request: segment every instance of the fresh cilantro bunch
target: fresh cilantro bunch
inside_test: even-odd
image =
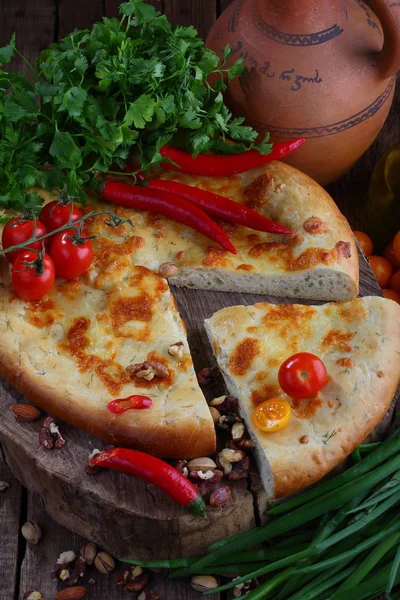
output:
[[[231,153],[256,146],[263,153],[271,151],[266,139],[258,146],[254,145],[258,133],[243,124],[244,118],[233,118],[224,103],[222,93],[229,82],[244,70],[241,59],[227,69],[224,65],[230,54],[229,46],[225,49],[222,62],[214,52],[206,48],[193,27],[171,26],[166,17],[141,0],[133,0],[120,5],[121,19],[105,18],[90,30],[76,30],[57,44],[53,44],[41,54],[32,70],[33,83],[23,75],[0,71],[0,133],[2,141],[0,152],[0,203],[6,207],[35,209],[42,202],[37,194],[26,194],[26,189],[35,185],[48,189],[63,188],[67,194],[83,200],[85,187],[95,185],[99,172],[112,172],[114,166],[125,167],[131,155],[139,156],[142,170],[161,162],[160,149],[165,144],[177,145],[195,154],[212,151]],[[14,36],[9,45],[0,50],[0,66],[10,62],[16,51]],[[233,147],[229,140],[233,140],[238,143]]]

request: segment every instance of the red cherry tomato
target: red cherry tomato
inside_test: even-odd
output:
[[[55,270],[53,262],[51,258],[48,254],[44,254],[42,261],[39,261],[37,252],[31,250],[27,250],[18,255],[13,264],[11,272],[12,282],[13,287],[16,293],[21,297],[28,300],[34,300],[39,299],[49,292],[53,285],[55,280]]]
[[[328,377],[324,363],[317,356],[310,353],[302,352],[293,355],[286,360],[281,366],[278,373],[278,378],[280,386],[285,393],[292,398],[297,399],[301,399],[308,398],[316,394],[327,382]]]
[[[52,231],[61,227],[69,222],[74,222],[83,216],[81,212],[73,203],[65,203],[55,200],[45,205],[41,210],[40,217],[47,227],[48,231]]]
[[[2,238],[2,246],[4,250],[12,246],[23,243],[31,237],[34,229],[34,220],[30,219],[25,219],[21,217],[15,217],[8,222],[3,229]],[[13,251],[5,254],[9,262],[13,263],[21,252],[31,248],[36,249],[40,251],[42,248],[42,241],[40,241],[31,243],[23,249]],[[39,237],[47,233],[47,229],[45,225],[42,221],[36,220],[35,237]]]
[[[83,233],[78,239],[73,230],[66,230],[55,235],[51,242],[50,253],[55,265],[56,275],[65,279],[70,280],[74,279],[82,275],[89,267],[93,259],[93,250],[90,242]]]

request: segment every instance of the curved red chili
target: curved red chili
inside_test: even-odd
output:
[[[114,414],[121,414],[129,410],[139,410],[146,409],[151,407],[153,403],[151,398],[147,396],[137,395],[132,395],[125,398],[117,399],[110,401],[107,405],[107,409]]]
[[[105,199],[122,206],[146,210],[159,213],[175,221],[182,223],[195,230],[216,243],[233,254],[237,254],[237,251],[224,231],[203,211],[180,196],[161,190],[145,187],[137,186],[119,182],[109,181],[105,183],[102,194]]]
[[[181,196],[199,206],[209,215],[223,219],[228,222],[232,222],[243,225],[255,230],[277,234],[293,234],[291,230],[267,218],[246,206],[238,203],[230,199],[199,188],[180,183],[175,181],[155,179],[149,182],[149,187],[160,189],[174,193]]]
[[[123,448],[114,448],[100,453],[89,459],[89,466],[108,468],[130,474],[154,485],[175,501],[184,506],[196,514],[205,514],[205,505],[203,500],[196,487],[176,469],[172,466],[158,458],[142,452],[131,449]]]
[[[201,154],[195,157],[188,153],[178,149],[167,146],[163,146],[160,150],[160,154],[165,158],[172,160],[176,165],[166,162],[162,163],[164,167],[169,169],[188,174],[210,176],[228,176],[244,172],[261,165],[266,164],[274,160],[278,160],[286,156],[295,150],[305,142],[305,138],[300,138],[295,140],[282,142],[273,144],[271,153],[265,155],[256,150],[250,150],[240,153],[232,155],[211,155]]]

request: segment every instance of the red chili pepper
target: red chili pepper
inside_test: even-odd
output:
[[[110,401],[107,405],[107,409],[114,414],[121,414],[127,411],[132,409],[139,410],[146,409],[151,407],[153,403],[151,398],[147,396],[137,395],[132,395],[126,398],[117,399]]]
[[[278,234],[293,234],[291,230],[263,216],[244,205],[238,203],[227,198],[199,188],[173,181],[156,179],[149,182],[149,186],[152,188],[162,189],[179,195],[199,206],[207,213],[212,216],[218,217],[227,221],[243,225],[255,230]]]
[[[108,181],[104,186],[102,194],[105,199],[122,206],[140,209],[160,213],[173,220],[180,222],[197,231],[206,237],[215,242],[233,254],[237,254],[237,251],[223,230],[205,213],[196,206],[181,197],[163,190],[159,190],[112,181]]]
[[[124,472],[137,477],[154,485],[175,501],[184,506],[196,514],[205,514],[205,505],[203,500],[196,487],[176,469],[162,460],[148,454],[135,450],[124,448],[114,448],[100,453],[89,459],[89,466],[109,468],[118,471]]]
[[[188,153],[178,149],[167,146],[163,146],[160,150],[160,154],[176,163],[179,167],[165,161],[163,164],[166,168],[177,171],[194,175],[213,176],[227,176],[236,174],[247,171],[258,166],[283,158],[295,150],[306,141],[303,137],[295,140],[282,142],[273,144],[271,153],[266,155],[261,154],[258,150],[251,150],[233,155],[211,155],[201,154],[195,157]]]

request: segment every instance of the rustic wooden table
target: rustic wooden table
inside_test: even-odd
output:
[[[85,540],[56,524],[46,515],[40,498],[26,491],[12,475],[6,464],[0,448],[0,481],[5,481],[11,486],[0,494],[0,600],[21,600],[27,590],[40,590],[48,600],[54,597],[56,585],[51,579],[50,575],[54,562],[61,552],[72,549],[78,550]],[[116,14],[119,0],[84,0],[78,3],[65,0],[38,0],[34,3],[24,0],[2,1],[0,5],[0,16],[3,26],[0,32],[0,45],[6,44],[11,32],[16,31],[19,47],[30,60],[42,49],[59,37],[77,27],[85,27],[103,16]],[[400,140],[400,83],[399,79],[392,109],[383,130],[374,144],[350,172],[330,187],[330,191],[353,228],[363,229],[365,214],[364,207],[368,182],[373,165],[382,153]],[[162,8],[172,22],[195,25],[202,35],[206,34],[219,12],[229,4],[229,0],[163,0],[153,3]],[[114,574],[109,577],[103,576],[92,569],[85,580],[88,590],[87,599],[106,600],[117,600],[126,597],[126,593],[116,586]],[[191,590],[186,584],[178,581],[171,583],[160,578],[152,583],[152,587],[163,600],[194,600],[201,595]],[[43,531],[43,542],[37,546],[28,546],[20,534],[20,527],[27,520],[37,521]]]

